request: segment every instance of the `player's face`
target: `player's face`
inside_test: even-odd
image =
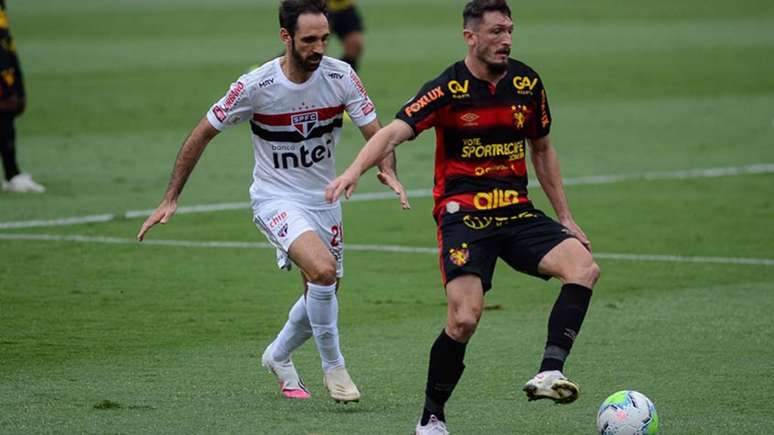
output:
[[[301,15],[298,19],[297,28],[290,47],[292,57],[298,67],[309,72],[314,71],[318,68],[327,47],[328,38],[330,34],[327,18],[322,14],[315,14],[307,13]]]
[[[512,42],[512,35],[514,27],[511,18],[500,12],[493,11],[485,13],[470,39],[475,56],[493,72],[503,72],[507,67],[508,61],[510,54]]]

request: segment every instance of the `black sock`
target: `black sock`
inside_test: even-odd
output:
[[[2,158],[2,162],[5,176],[5,180],[9,180],[20,173],[16,157],[15,142],[14,115],[10,113],[0,113],[0,155]]]
[[[443,331],[436,340],[431,349],[426,390],[426,400],[420,424],[426,425],[431,415],[435,415],[440,421],[445,421],[444,408],[445,404],[451,395],[459,380],[465,368],[463,361],[467,343],[456,342]]]
[[[579,332],[587,311],[592,294],[592,290],[579,284],[564,284],[550,314],[548,325],[548,338],[543,359],[541,364],[540,371],[555,370],[562,370],[566,359]]]
[[[353,70],[357,72],[358,68],[358,59],[353,57],[344,56],[339,60],[341,60],[347,63],[351,66]]]

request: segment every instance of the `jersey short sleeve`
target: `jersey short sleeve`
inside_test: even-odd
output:
[[[552,122],[546,91],[541,79],[536,75],[535,79],[537,81],[533,95],[533,107],[535,107],[535,116],[531,117],[530,123],[527,129],[527,136],[532,139],[540,138],[549,134]]]
[[[447,81],[440,77],[425,84],[416,95],[403,105],[396,115],[396,119],[400,119],[410,125],[413,130],[415,136],[427,129],[435,126],[437,118],[437,112],[446,105],[448,104],[447,89],[444,87]]]
[[[242,75],[236,82],[232,83],[227,93],[217,102],[213,105],[207,113],[207,118],[211,125],[218,130],[222,131],[226,128],[237,125],[250,119],[254,111],[254,101],[251,97],[252,93],[252,87],[246,75]]]
[[[374,121],[377,117],[374,105],[370,99],[364,86],[355,71],[350,69],[349,73],[349,77],[346,81],[348,88],[345,104],[347,112],[354,123],[359,127],[364,126]]]

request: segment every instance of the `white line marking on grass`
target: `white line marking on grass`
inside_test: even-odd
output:
[[[703,178],[710,178],[745,175],[774,173],[774,164],[754,164],[750,165],[689,170],[610,175],[569,178],[564,179],[563,183],[567,186],[610,184],[622,182],[642,180],[646,181]],[[128,211],[120,215],[112,214],[104,214],[46,220],[37,220],[10,222],[0,222],[0,229],[12,229],[65,226],[92,223],[106,222],[122,218],[127,219],[144,218],[150,215],[154,209]],[[250,208],[250,202],[232,202],[178,207],[176,214],[188,214],[246,209]],[[391,190],[382,192],[362,193],[355,193],[349,201],[357,202],[364,201],[393,199],[397,196]],[[432,189],[418,189],[408,191],[409,198],[424,198],[432,195]],[[539,183],[533,179],[529,184],[539,187]]]
[[[52,241],[61,242],[130,245],[148,245],[193,248],[226,249],[275,249],[271,244],[260,242],[161,240],[147,239],[141,243],[133,239],[97,236],[72,235],[30,234],[0,234],[0,240]],[[774,259],[725,257],[658,255],[626,254],[618,253],[594,253],[595,258],[599,259],[642,262],[695,263],[702,263],[732,265],[749,265],[774,266]],[[372,245],[346,244],[345,249],[351,251],[427,254],[438,255],[438,248],[401,246],[397,245]]]
[[[100,215],[93,215],[78,217],[54,219],[50,220],[36,220],[0,223],[0,229],[17,229],[24,228],[47,227],[74,225],[89,223],[94,223],[107,222],[115,219],[115,215],[109,214],[104,214]]]

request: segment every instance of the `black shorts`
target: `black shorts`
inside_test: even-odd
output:
[[[514,269],[546,280],[551,277],[538,273],[538,264],[547,253],[561,242],[572,237],[565,227],[531,206],[521,205],[488,211],[460,211],[452,214],[444,213],[441,217],[438,227],[438,237],[440,252],[440,266],[444,286],[456,277],[466,274],[474,274],[481,278],[484,291],[488,291],[492,285],[492,278],[497,259],[501,258]]]
[[[338,38],[343,39],[349,34],[353,32],[363,32],[363,24],[362,19],[355,6],[351,6],[343,10],[329,13],[329,18],[333,33],[337,35]]]

